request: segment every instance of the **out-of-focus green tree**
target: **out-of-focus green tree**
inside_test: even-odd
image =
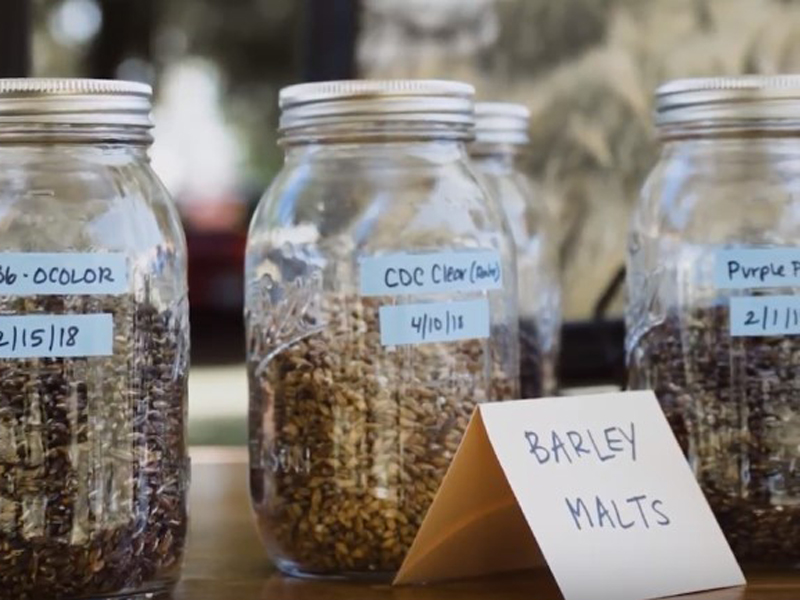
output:
[[[285,0],[33,0],[34,35],[33,74],[40,76],[95,76],[139,79],[153,83],[157,93],[164,74],[180,61],[201,59],[208,62],[217,73],[225,118],[237,133],[246,159],[242,179],[254,190],[266,185],[280,165],[281,155],[276,146],[277,90],[296,78],[303,3]]]

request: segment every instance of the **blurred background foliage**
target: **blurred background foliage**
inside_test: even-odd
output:
[[[192,417],[214,416],[195,428],[195,441],[225,438],[219,415],[230,415],[230,439],[244,440],[241,416],[246,409],[241,315],[243,249],[250,212],[282,163],[276,137],[278,89],[289,83],[306,80],[354,77],[430,77],[467,80],[476,86],[479,99],[519,101],[532,109],[531,144],[525,163],[560,222],[566,320],[564,367],[580,369],[595,362],[600,378],[616,379],[622,369],[622,279],[628,218],[646,173],[657,158],[658,146],[652,123],[652,90],[663,80],[680,77],[800,71],[800,0],[29,0],[33,19],[32,75],[116,77],[150,81],[156,89],[154,165],[177,200],[189,238],[194,364],[231,364],[221,372],[195,371]],[[569,340],[570,323],[587,325]],[[611,329],[597,328],[598,323],[612,323]]]
[[[499,0],[440,0],[431,4],[420,1],[364,0],[365,28],[359,40],[359,65],[362,75],[373,77],[426,77],[450,74],[475,83],[482,99],[506,99],[524,103],[532,109],[531,143],[527,166],[541,184],[541,191],[560,215],[563,233],[562,254],[565,272],[565,316],[572,320],[590,318],[624,263],[627,218],[644,177],[655,160],[658,149],[652,125],[652,90],[662,81],[678,77],[764,73],[797,72],[800,65],[800,3],[796,0]],[[608,307],[611,316],[622,313],[623,299],[619,290]],[[436,11],[422,8],[434,4]]]
[[[153,159],[180,202],[190,225],[245,229],[250,210],[282,161],[275,137],[277,90],[291,81],[314,78],[309,66],[337,53],[345,60],[353,52],[352,74],[365,77],[445,77],[474,82],[482,99],[507,99],[526,103],[533,111],[528,167],[540,183],[541,191],[560,216],[564,233],[562,248],[566,280],[565,311],[569,319],[588,319],[623,263],[627,215],[657,150],[651,123],[651,91],[662,80],[683,76],[797,71],[800,60],[800,2],[796,0],[435,0],[294,1],[290,0],[35,0],[34,74],[119,76],[158,82],[160,132]],[[621,314],[622,298],[617,294],[609,313]],[[186,147],[206,148],[185,155]]]
[[[210,85],[214,102],[222,111],[217,117],[235,140],[235,158],[242,160],[236,164],[235,183],[261,191],[269,182],[280,165],[281,155],[275,143],[274,128],[277,122],[277,91],[284,85],[297,79],[299,68],[299,43],[303,4],[289,0],[34,0],[34,73],[39,76],[93,76],[138,79],[154,84],[160,99],[175,78],[203,91]],[[190,89],[183,90],[183,110],[191,113],[197,100]],[[209,148],[223,162],[232,157],[219,156],[219,149]],[[172,189],[176,196],[185,190]]]

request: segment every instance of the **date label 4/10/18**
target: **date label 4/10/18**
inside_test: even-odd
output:
[[[389,306],[382,306],[379,313],[380,319],[381,343],[386,346],[442,342],[489,337],[490,321],[489,299],[481,298],[474,300],[447,302],[404,304]]]
[[[0,316],[0,358],[11,359],[17,358],[74,357],[107,356],[113,354],[113,315],[109,313],[84,315],[44,315]]]
[[[756,336],[789,335],[800,335],[800,296],[739,296],[730,298],[730,332],[733,337]]]

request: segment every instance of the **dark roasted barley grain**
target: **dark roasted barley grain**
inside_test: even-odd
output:
[[[688,455],[706,495],[738,559],[744,563],[797,564],[800,560],[800,465],[800,337],[729,337],[728,308],[718,307],[668,316],[663,323],[650,329],[633,350],[630,376],[632,388],[654,388],[680,445]]]
[[[5,312],[18,314],[113,312],[115,328],[114,355],[109,357],[0,360],[0,600],[22,600],[97,597],[125,591],[137,591],[166,587],[177,579],[186,531],[187,458],[185,448],[186,344],[184,326],[174,313],[136,302],[130,297],[68,297],[47,296],[11,300],[4,305]]]

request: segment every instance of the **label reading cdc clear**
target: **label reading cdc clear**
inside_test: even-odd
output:
[[[452,251],[426,254],[412,254],[402,253],[362,258],[360,265],[360,290],[362,296],[391,296],[491,290],[502,288],[502,265],[499,254],[495,249],[478,250]]]

